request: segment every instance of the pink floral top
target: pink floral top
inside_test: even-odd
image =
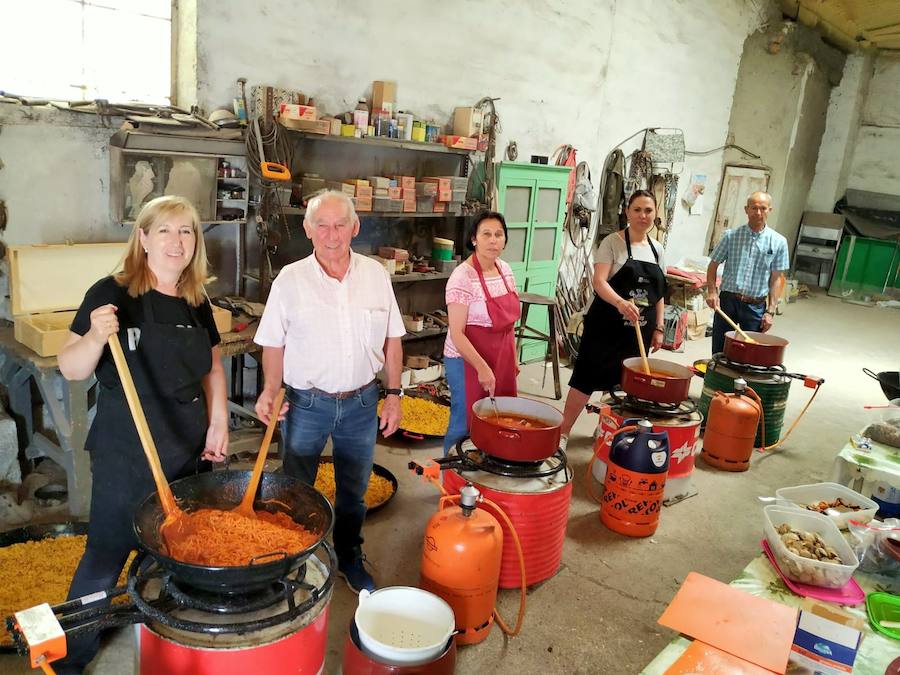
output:
[[[456,303],[468,306],[467,325],[488,327],[492,325],[487,309],[484,291],[479,281],[477,272],[471,264],[464,262],[455,269],[448,280],[445,293],[446,304]],[[485,276],[485,283],[492,298],[506,294],[507,290],[500,276]],[[512,291],[516,291],[515,278],[509,265],[498,258],[497,265],[504,276],[507,284]],[[445,341],[444,356],[452,358],[461,356],[448,333]]]

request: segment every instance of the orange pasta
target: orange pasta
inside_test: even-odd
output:
[[[245,566],[250,564],[252,559],[262,555],[283,552],[290,556],[302,551],[320,539],[319,534],[307,530],[295,522],[285,513],[256,512],[256,518],[248,518],[234,511],[226,511],[215,509],[203,509],[193,512],[182,512],[176,521],[164,527],[164,536],[168,556],[185,563],[207,566]]]

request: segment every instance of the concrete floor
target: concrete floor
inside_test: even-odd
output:
[[[537,674],[638,673],[675,635],[655,622],[690,570],[725,581],[731,580],[757,552],[763,524],[757,495],[774,495],[775,488],[829,479],[833,457],[851,433],[861,429],[873,416],[862,405],[885,403],[879,386],[859,371],[864,365],[876,371],[900,368],[900,312],[894,309],[866,308],[819,295],[787,305],[785,314],[777,318],[773,332],[790,340],[785,362],[790,371],[823,376],[826,384],[784,448],[762,455],[755,452],[750,472],[733,474],[712,470],[699,460],[694,476],[699,495],[664,510],[657,533],[649,539],[633,539],[614,534],[599,522],[597,505],[587,496],[582,480],[590,456],[596,416],[583,414],[569,441],[569,458],[576,477],[562,567],[555,577],[529,590],[527,613],[521,635],[507,640],[496,626],[483,644],[460,649],[457,673]],[[365,527],[366,551],[380,586],[417,584],[423,529],[438,503],[435,491],[405,470],[410,458],[421,462],[440,452],[439,448],[396,444],[378,446],[375,459],[395,473],[401,486],[392,504],[372,516]],[[332,601],[326,673],[338,672],[346,629],[356,605],[356,597],[339,581]],[[123,629],[105,646],[91,671],[96,675],[133,673],[133,631]],[[541,390],[541,365],[529,365],[519,377],[521,395],[552,397],[552,374]],[[663,353],[662,357],[686,364],[709,355],[710,339],[688,342],[684,354]],[[813,391],[796,382],[791,389],[786,420],[793,420]],[[501,591],[498,604],[503,615],[512,621],[518,606],[517,591]],[[0,673],[28,672],[22,659],[0,655]],[[690,393],[698,397],[702,381],[695,377]]]

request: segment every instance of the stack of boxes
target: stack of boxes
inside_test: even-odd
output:
[[[441,177],[426,177],[422,179],[422,183],[416,183],[417,191],[433,196],[433,204],[432,211],[438,213],[446,213],[452,215],[462,215],[462,203],[465,201],[468,181],[467,177],[443,176]],[[432,184],[432,188],[425,187]]]
[[[355,208],[357,212],[365,212],[373,210],[373,188],[368,180],[359,179],[343,180],[343,184],[350,187],[353,191],[352,196]]]

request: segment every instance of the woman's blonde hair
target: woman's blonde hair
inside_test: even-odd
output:
[[[199,306],[207,297],[205,285],[213,280],[208,273],[208,260],[197,211],[187,199],[177,196],[165,196],[156,198],[145,204],[138,215],[132,232],[130,236],[121,271],[115,275],[116,282],[127,289],[130,296],[137,297],[154,288],[156,281],[155,276],[147,263],[147,257],[140,239],[140,232],[147,234],[163,220],[174,215],[185,214],[190,215],[192,230],[195,236],[195,246],[192,259],[182,273],[177,283],[181,297],[192,306]]]

